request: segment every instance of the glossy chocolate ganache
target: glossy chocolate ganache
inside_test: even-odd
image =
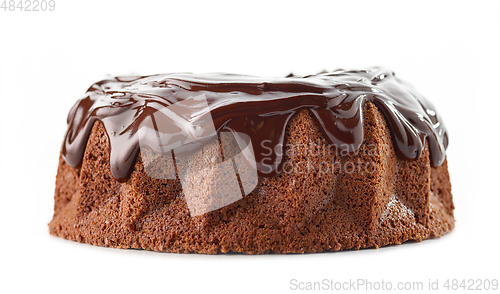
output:
[[[254,151],[257,170],[260,176],[272,176],[279,170],[282,159],[282,150],[287,123],[294,114],[303,109],[309,109],[328,142],[349,152],[355,152],[363,143],[363,104],[370,101],[382,112],[389,126],[396,151],[399,156],[408,160],[418,159],[424,149],[426,138],[429,144],[431,165],[438,166],[444,161],[448,140],[445,128],[433,105],[411,87],[396,77],[393,72],[384,68],[375,67],[364,70],[340,70],[301,77],[266,78],[222,73],[204,74],[179,73],[117,78],[100,81],[89,88],[84,98],[80,99],[72,109],[68,117],[68,128],[62,150],[66,162],[74,168],[81,164],[87,141],[95,121],[99,119],[103,123],[110,141],[110,163],[112,174],[117,180],[124,181],[129,177],[140,148],[140,129],[146,127],[154,129],[151,133],[166,132],[155,123],[144,123],[159,112],[163,113],[171,124],[159,145],[170,146],[168,150],[180,147],[179,142],[202,142],[222,131],[245,134],[250,138]],[[155,142],[156,138],[145,139],[149,142]],[[276,151],[269,155],[269,147]],[[261,164],[266,160],[272,164]]]

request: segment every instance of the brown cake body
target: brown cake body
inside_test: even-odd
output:
[[[56,184],[54,217],[49,225],[50,233],[70,240],[114,248],[138,248],[166,252],[193,252],[210,254],[232,252],[255,254],[264,253],[302,253],[378,247],[413,240],[419,241],[433,237],[438,237],[453,229],[454,224],[452,195],[446,160],[441,166],[431,167],[427,145],[419,159],[410,161],[397,157],[388,126],[382,114],[373,103],[364,103],[364,140],[357,152],[346,154],[320,151],[329,146],[309,110],[303,109],[290,120],[286,129],[285,146],[313,146],[319,152],[311,152],[311,148],[295,148],[285,156],[285,168],[281,173],[270,177],[259,177],[258,186],[252,193],[229,205],[199,216],[191,216],[179,180],[157,180],[146,175],[140,153],[131,174],[126,182],[117,181],[111,173],[109,140],[102,122],[95,122],[86,147],[81,167],[73,168],[60,158]]]

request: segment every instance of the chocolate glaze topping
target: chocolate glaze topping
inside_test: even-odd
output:
[[[258,171],[260,176],[272,176],[279,170],[283,152],[275,152],[269,156],[269,148],[282,151],[286,126],[291,117],[303,108],[309,109],[329,143],[351,152],[357,150],[363,142],[363,104],[369,101],[375,104],[385,117],[390,129],[396,151],[400,157],[410,160],[419,158],[428,139],[431,165],[438,166],[443,162],[448,142],[446,130],[432,104],[416,92],[412,87],[395,77],[394,73],[384,68],[375,67],[364,70],[340,70],[301,77],[290,75],[285,78],[263,78],[251,76],[228,74],[165,74],[137,77],[120,77],[101,81],[91,86],[84,97],[75,104],[68,116],[68,128],[62,150],[66,162],[73,167],[80,166],[91,129],[96,119],[103,122],[110,141],[110,163],[113,177],[124,182],[130,174],[140,148],[139,139],[139,130],[155,113],[175,104],[181,105],[194,97],[205,97],[207,104],[203,107],[193,107],[191,113],[162,112],[171,113],[172,131],[169,142],[161,143],[167,145],[192,139],[211,136],[203,133],[212,123],[217,132],[224,131],[244,133],[251,139]],[[198,130],[196,137],[191,130]]]

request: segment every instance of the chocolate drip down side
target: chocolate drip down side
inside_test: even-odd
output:
[[[284,137],[288,120],[301,109],[309,109],[329,143],[348,152],[355,152],[363,142],[363,105],[370,100],[380,109],[388,124],[396,152],[400,157],[410,160],[419,159],[427,140],[429,144],[431,165],[438,166],[444,161],[448,140],[445,127],[432,104],[388,70],[383,68],[371,68],[366,70],[341,70],[302,77],[268,78],[228,74],[167,74],[139,77],[122,77],[101,81],[91,86],[84,97],[75,104],[68,117],[68,128],[62,149],[63,156],[70,166],[76,167],[81,164],[87,141],[95,121],[100,120],[104,125],[110,141],[110,163],[112,174],[117,180],[124,181],[128,178],[140,149],[139,138],[139,128],[150,125],[158,132],[156,124],[146,124],[156,113],[161,112],[172,122],[165,146],[177,146],[179,142],[194,141],[212,136],[210,130],[247,134],[251,140],[254,151],[257,169],[260,176],[274,176],[279,169],[282,160]],[[184,109],[180,113],[169,109]],[[153,143],[155,138],[145,138]],[[203,97],[204,105],[197,97]]]

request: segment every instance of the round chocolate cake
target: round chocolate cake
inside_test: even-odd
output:
[[[448,143],[446,129],[432,104],[387,69],[371,68],[364,70],[339,70],[301,77],[269,78],[228,74],[165,74],[149,76],[119,77],[94,83],[72,109],[68,117],[68,128],[62,148],[56,182],[54,216],[49,225],[50,233],[70,240],[114,248],[136,248],[167,252],[227,253],[303,253],[375,247],[440,236],[454,228],[453,203],[445,153]]]

